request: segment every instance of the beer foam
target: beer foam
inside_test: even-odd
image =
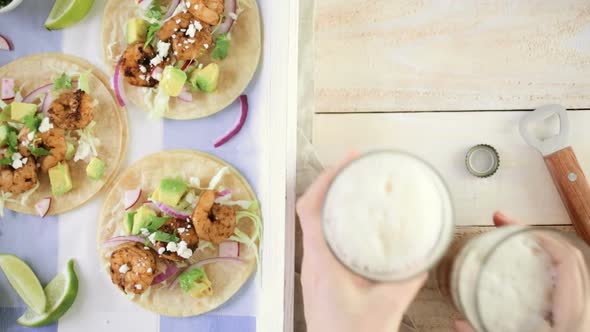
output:
[[[432,263],[431,258],[435,249],[450,236],[448,229],[452,229],[452,211],[450,199],[447,189],[437,173],[430,167],[420,160],[402,153],[380,152],[366,155],[347,166],[334,180],[329,190],[322,212],[324,231],[326,239],[332,249],[342,262],[361,274],[391,276],[395,279],[395,275],[406,274],[425,268]]]

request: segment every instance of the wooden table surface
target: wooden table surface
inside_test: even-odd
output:
[[[393,148],[409,151],[431,162],[443,175],[453,196],[458,226],[457,235],[461,237],[482,231],[490,224],[492,211],[500,209],[526,223],[542,225],[568,225],[570,221],[539,153],[525,144],[518,132],[518,122],[526,112],[547,103],[559,103],[568,108],[572,131],[570,141],[586,174],[590,174],[590,3],[586,0],[474,0],[470,1],[412,0],[316,0],[314,39],[314,115],[312,141],[323,164],[329,165],[340,159],[349,148],[368,150],[382,148]],[[408,313],[421,331],[452,331],[452,319],[459,314],[438,294],[431,279]],[[481,142],[497,147],[501,161],[499,172],[487,179],[474,178],[466,171],[464,161],[466,150]],[[553,129],[559,125],[555,120],[548,120],[546,125]]]

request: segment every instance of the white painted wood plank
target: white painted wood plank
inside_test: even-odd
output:
[[[318,112],[334,112],[452,110],[476,110],[531,109],[541,104],[559,102],[569,108],[590,108],[590,3],[586,0],[480,0],[462,1],[440,0],[369,0],[317,0],[317,13],[315,23],[315,80]]]
[[[374,149],[401,149],[422,157],[436,167],[446,180],[453,197],[458,225],[491,225],[491,216],[494,210],[502,210],[524,222],[534,224],[570,224],[569,219],[540,154],[523,141],[518,131],[518,122],[525,112],[443,112],[437,113],[338,114],[317,114],[314,120],[314,145],[322,162],[326,165],[332,164],[342,157],[348,149],[353,148],[362,151]],[[486,179],[476,178],[467,172],[464,162],[465,154],[470,147],[482,143],[492,144],[500,153],[501,165],[496,174]],[[569,115],[572,126],[571,139],[572,145],[586,174],[590,174],[590,132],[587,127],[590,122],[590,111],[569,111]]]

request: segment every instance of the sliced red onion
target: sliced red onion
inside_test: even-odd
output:
[[[186,102],[192,102],[193,98],[193,94],[192,93],[186,85],[185,85],[178,96],[177,97],[178,99],[183,101]]]
[[[125,191],[124,196],[124,207],[126,211],[136,204],[140,197],[142,192],[141,189],[135,189],[131,190]]]
[[[51,93],[47,93],[44,98],[41,107],[41,112],[46,113],[48,113],[49,108],[54,99],[53,95]]]
[[[12,43],[10,42],[8,38],[2,35],[0,35],[0,50],[12,51],[13,49]]]
[[[224,241],[219,244],[219,256],[222,257],[239,257],[240,252],[239,249],[239,243],[235,241]]]
[[[37,88],[23,98],[23,102],[27,103],[31,103],[36,100],[36,99],[42,95],[46,95],[47,94],[51,91],[53,87],[53,83],[49,83]]]
[[[246,120],[248,112],[248,100],[246,95],[240,95],[239,99],[241,103],[241,112],[240,117],[234,127],[228,132],[220,138],[214,143],[214,147],[217,148],[228,142],[231,139],[240,131],[244,124]]]
[[[115,247],[121,244],[128,242],[135,242],[144,244],[146,241],[146,239],[142,237],[138,236],[117,236],[103,242],[102,245],[103,248],[108,248]]]
[[[166,13],[164,14],[163,19],[164,20],[165,20],[172,16],[173,12],[174,13],[180,2],[180,0],[172,0],[170,4]]]
[[[124,107],[126,103],[125,100],[126,100],[124,90],[123,81],[123,77],[121,73],[121,60],[119,60],[115,68],[115,70],[113,78],[113,88],[115,92],[116,98],[118,102],[121,107]]]
[[[181,70],[184,71],[193,63],[193,62],[192,58],[191,60],[184,60],[184,62],[182,66],[181,65]]]
[[[41,218],[44,218],[47,214],[51,206],[52,201],[51,197],[47,197],[38,201],[35,205],[35,209]]]
[[[220,198],[225,196],[230,195],[232,194],[232,190],[228,188],[221,191],[217,192],[216,192],[215,196],[217,197],[215,198]]]
[[[182,219],[184,220],[187,218],[191,217],[191,214],[189,213],[184,212],[176,210],[173,208],[161,202],[155,201],[156,200],[151,200],[151,202],[155,204],[158,209],[170,216],[178,219]]]
[[[0,99],[5,100],[11,99],[15,97],[14,84],[15,86],[14,79],[10,78],[2,78],[1,83],[2,84],[1,89],[1,94]]]
[[[155,67],[151,70],[150,75],[151,77],[156,80],[159,81],[161,80],[163,72],[163,69],[160,67]]]
[[[156,275],[152,282],[151,286],[159,284],[167,280],[176,275],[181,270],[174,263],[170,262],[166,262],[166,270],[162,273]]]
[[[223,22],[219,25],[214,33],[217,35],[225,33],[228,33],[231,29],[235,20],[231,17],[237,14],[237,0],[225,0],[225,5],[224,18]]]

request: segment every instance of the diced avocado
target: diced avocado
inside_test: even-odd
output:
[[[105,162],[98,158],[94,157],[93,157],[89,163],[86,168],[86,173],[88,177],[94,180],[99,180],[103,177],[105,170]]]
[[[156,217],[156,213],[146,205],[142,205],[136,212],[134,216],[131,234],[134,235],[140,234],[142,228],[147,228],[148,224],[149,224],[152,217]]]
[[[73,187],[69,167],[67,163],[60,163],[48,170],[52,192],[56,196],[60,196],[70,191]]]
[[[149,23],[145,20],[141,18],[132,18],[128,20],[126,27],[127,37],[127,44],[131,44],[137,41],[145,41],[147,34],[147,30]]]
[[[73,144],[69,142],[67,142],[67,144],[65,156],[65,160],[71,160],[73,157],[75,153],[75,148]]]
[[[4,108],[2,112],[0,112],[0,122],[4,122],[12,120],[11,119],[11,103]]]
[[[37,109],[37,105],[35,104],[26,103],[18,102],[13,102],[11,105],[11,120],[14,121],[18,122],[22,122],[24,118],[28,115],[33,115],[36,113]]]
[[[1,125],[0,126],[0,146],[2,146],[6,144],[9,131],[9,127],[5,124]]]
[[[187,80],[186,72],[172,66],[167,66],[164,70],[162,75],[162,79],[159,83],[164,92],[169,96],[178,96],[181,92],[184,85]]]
[[[158,195],[159,201],[167,205],[174,207],[178,204],[188,188],[184,181],[178,179],[166,178],[161,180],[157,191]]]
[[[125,230],[127,233],[128,234],[132,234],[133,227],[134,223],[134,216],[135,216],[137,212],[135,211],[131,211],[133,212],[127,212],[125,215],[124,222]]]
[[[191,75],[190,81],[192,85],[198,87],[199,90],[206,92],[213,92],[217,89],[219,78],[220,70],[218,64],[212,63],[199,70],[195,70]]]

